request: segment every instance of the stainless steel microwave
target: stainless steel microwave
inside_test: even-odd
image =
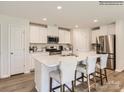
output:
[[[59,37],[49,36],[47,36],[47,43],[58,43],[59,41]]]

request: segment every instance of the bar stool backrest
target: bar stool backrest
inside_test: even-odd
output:
[[[87,62],[86,60],[87,64],[87,69],[86,67],[87,71],[87,74],[90,74],[95,72],[96,64],[97,57],[95,56],[91,56],[87,57]]]
[[[66,57],[67,56],[63,57],[60,59],[60,68],[61,76],[61,80],[62,84],[64,84],[72,81],[73,79],[74,81],[74,77],[77,64],[77,58],[74,56],[68,56]]]
[[[103,69],[107,67],[108,54],[101,54],[100,61],[100,68]]]

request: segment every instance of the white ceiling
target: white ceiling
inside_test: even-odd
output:
[[[4,1],[0,1],[0,14],[3,14],[17,17],[21,17],[29,19],[30,21],[40,23],[52,25],[56,24],[59,26],[60,26],[71,28],[75,28],[73,27],[77,24],[80,28],[95,27],[101,25],[108,24],[118,19],[124,19],[124,5],[99,5],[99,2],[97,1],[81,1],[60,1],[61,2],[55,1],[36,1],[38,2],[32,1],[17,1],[10,2]],[[62,10],[57,10],[56,6],[61,6],[63,7]],[[45,17],[49,20],[45,22],[41,19]],[[94,18],[100,20],[96,23],[93,22]]]

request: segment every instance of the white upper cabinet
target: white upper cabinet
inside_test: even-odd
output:
[[[65,36],[64,32],[66,31],[62,30],[59,30],[59,43],[65,43],[64,40],[65,42],[64,34]]]
[[[71,43],[71,40],[70,33],[71,35],[70,31],[63,30],[59,30],[59,43]]]
[[[58,27],[54,26],[48,26],[48,31],[47,35],[50,36],[59,36]]]
[[[65,31],[65,43],[71,43],[70,36],[70,31]]]
[[[30,28],[30,42],[33,43],[39,43],[39,28],[40,27],[31,25]]]
[[[106,26],[101,26],[99,31],[99,35],[97,36],[100,36],[107,35],[108,31],[108,27]]]
[[[99,30],[96,30],[92,31],[92,43],[96,43],[96,37],[98,40],[99,36],[110,35],[114,35],[116,30],[115,29],[115,24],[109,24],[111,25],[101,26]]]
[[[45,28],[40,27],[40,31],[39,36],[41,44],[42,43],[47,43],[47,29]]]
[[[96,41],[96,33],[95,32],[97,31],[92,31],[92,43],[95,43]]]
[[[59,37],[59,43],[64,43],[68,44],[71,43],[71,34],[70,36],[71,32],[69,31],[59,29],[58,31],[58,27],[50,26],[47,27],[49,28],[45,28],[40,26],[31,25],[30,28],[30,42],[33,43],[47,43],[47,36]]]
[[[110,24],[112,25],[108,25],[108,33],[106,34],[110,35],[114,35],[116,30],[115,25],[116,24]]]
[[[88,51],[89,49],[90,42],[89,37],[90,39],[89,34],[90,36],[90,31],[86,29],[87,30],[83,29],[75,29],[74,28],[72,37],[73,41],[73,51]]]
[[[95,43],[96,43],[96,38],[98,41],[98,37],[101,35],[101,31],[99,30],[96,30],[92,31],[92,41],[90,42]]]
[[[114,35],[115,33],[115,24],[109,24],[111,25],[101,26],[100,29],[100,34],[101,32],[100,36],[103,35]]]
[[[30,42],[33,43],[47,43],[47,28],[44,28],[39,26],[35,26],[31,25],[30,28]]]

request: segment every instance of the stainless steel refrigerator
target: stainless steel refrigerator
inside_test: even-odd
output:
[[[97,49],[97,53],[104,54],[105,53],[109,54],[107,65],[107,68],[110,69],[115,70],[116,68],[116,36],[114,35],[107,35],[103,36],[99,36],[99,38],[97,40],[97,45],[98,43]]]

